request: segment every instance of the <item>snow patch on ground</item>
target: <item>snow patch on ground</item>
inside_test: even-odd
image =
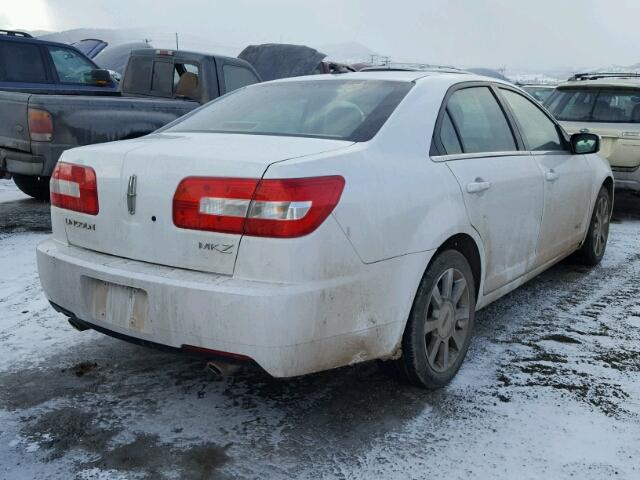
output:
[[[12,180],[0,179],[0,203],[30,198],[26,195],[19,191]]]
[[[457,378],[445,389],[430,393],[394,382],[381,374],[372,363],[290,380],[274,380],[254,368],[242,370],[234,377],[221,380],[210,377],[202,360],[168,354],[135,346],[92,332],[77,333],[48,304],[39,287],[34,248],[46,236],[36,224],[46,221],[47,206],[28,200],[0,202],[0,465],[0,479],[269,478],[420,479],[424,478],[491,479],[640,478],[640,284],[640,204],[617,215],[605,261],[593,270],[567,261],[478,313],[473,346]],[[8,209],[14,219],[23,215],[29,229],[3,228]]]

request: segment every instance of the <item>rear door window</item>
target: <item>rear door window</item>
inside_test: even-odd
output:
[[[561,151],[565,149],[556,126],[539,107],[523,96],[510,90],[505,89],[501,89],[502,94],[513,113],[520,127],[524,140],[527,149],[533,151]]]
[[[28,83],[48,83],[46,70],[40,47],[36,45],[25,43],[0,42],[0,81]]]
[[[441,129],[440,136],[441,142],[445,149],[446,154],[450,155],[462,153],[462,148],[459,141],[457,133],[454,127],[448,112],[445,112]]]
[[[459,133],[464,153],[477,153],[515,151],[517,147],[513,134],[503,111],[489,87],[472,87],[459,90],[452,94],[447,105],[447,109]]]
[[[92,63],[78,52],[69,48],[50,46],[48,48],[60,82],[72,84],[92,84],[91,71],[97,68]]]
[[[226,92],[229,92],[245,86],[259,82],[259,80],[253,72],[246,68],[234,65],[224,65],[223,67],[224,83],[225,81]]]
[[[166,97],[172,97],[173,93],[174,77],[174,66],[172,62],[164,61],[155,61],[153,67],[151,86],[151,93],[154,95]]]

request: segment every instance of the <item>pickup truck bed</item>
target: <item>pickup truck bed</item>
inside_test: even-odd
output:
[[[199,106],[198,102],[187,100],[148,98],[125,96],[46,95],[26,93],[0,91],[0,102],[3,120],[0,124],[0,165],[13,174],[36,176],[49,176],[63,151],[77,146],[133,138],[149,133],[172,121]],[[51,141],[31,141],[28,123],[28,108],[49,112],[54,122],[54,135]]]

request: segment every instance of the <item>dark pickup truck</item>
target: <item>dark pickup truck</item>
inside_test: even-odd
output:
[[[10,173],[19,189],[34,198],[47,199],[49,178],[59,157],[64,150],[83,145],[135,138],[150,133],[201,105],[226,93],[246,85],[260,82],[260,77],[250,64],[240,59],[182,51],[143,49],[132,52],[118,92],[105,95],[63,94],[45,94],[26,91],[0,91],[0,177],[3,172]]]

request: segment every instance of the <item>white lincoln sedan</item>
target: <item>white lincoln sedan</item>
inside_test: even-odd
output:
[[[53,237],[38,246],[38,269],[46,296],[79,329],[92,328],[125,340],[206,354],[221,365],[253,361],[275,377],[295,376],[375,359],[406,380],[429,389],[443,386],[457,373],[468,349],[476,312],[574,252],[588,265],[596,265],[605,254],[613,199],[613,181],[609,164],[597,155],[600,138],[586,133],[568,137],[551,116],[528,95],[509,84],[466,73],[414,72],[353,73],[291,79],[248,86],[208,104],[151,135],[138,139],[86,147],[65,151],[51,179]]]

